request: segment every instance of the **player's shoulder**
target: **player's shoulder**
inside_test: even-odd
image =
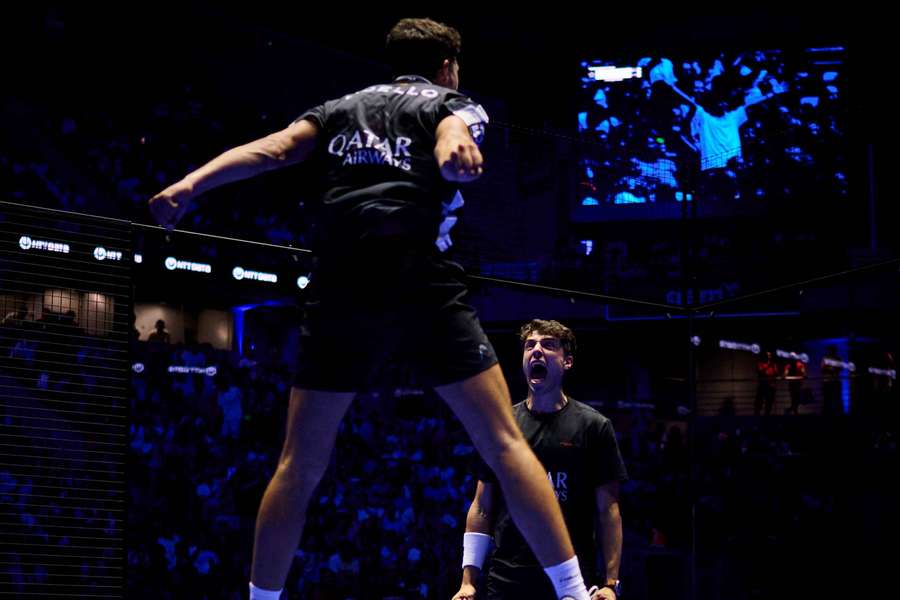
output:
[[[572,413],[578,418],[588,423],[596,423],[597,425],[604,426],[610,423],[610,419],[598,411],[597,409],[590,405],[570,397],[568,398],[572,405]]]

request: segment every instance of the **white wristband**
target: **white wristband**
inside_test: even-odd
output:
[[[488,535],[480,533],[467,533],[464,534],[463,549],[463,558],[462,565],[464,569],[467,566],[473,566],[481,570],[492,543],[492,537]]]

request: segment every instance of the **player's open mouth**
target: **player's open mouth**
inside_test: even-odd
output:
[[[529,380],[533,382],[542,382],[546,377],[548,372],[545,364],[538,362],[534,362],[530,366]]]

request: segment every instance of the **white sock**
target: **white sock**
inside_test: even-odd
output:
[[[267,590],[257,587],[252,582],[249,584],[250,590],[250,600],[279,600],[282,590],[273,591]]]
[[[580,569],[577,556],[573,556],[572,558],[562,563],[544,569],[551,581],[554,587],[558,598],[563,599],[571,598],[574,600],[591,600],[587,592]]]

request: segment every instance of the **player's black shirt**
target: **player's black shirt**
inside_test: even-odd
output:
[[[610,420],[588,405],[569,398],[569,402],[560,411],[553,413],[532,413],[523,401],[512,407],[517,423],[545,470],[554,488],[583,573],[588,583],[593,581],[598,548],[595,540],[596,486],[627,479],[627,474]],[[501,501],[495,517],[494,538],[496,547],[489,564],[487,573],[488,591],[506,590],[510,584],[534,586],[541,590],[550,583],[519,530],[514,524],[505,504]],[[499,487],[492,472],[482,463],[480,479],[493,483]],[[554,597],[551,585],[548,597]],[[534,594],[539,599],[543,594]]]
[[[402,76],[388,84],[374,85],[311,109],[298,117],[315,123],[320,131],[314,158],[322,165],[325,188],[321,209],[323,238],[318,241],[331,251],[369,237],[400,237],[434,244],[445,206],[451,202],[456,191],[456,185],[443,180],[434,156],[436,126],[447,116],[456,115],[464,120],[476,141],[480,143],[488,117],[481,106],[454,90],[435,85],[419,76]]]

